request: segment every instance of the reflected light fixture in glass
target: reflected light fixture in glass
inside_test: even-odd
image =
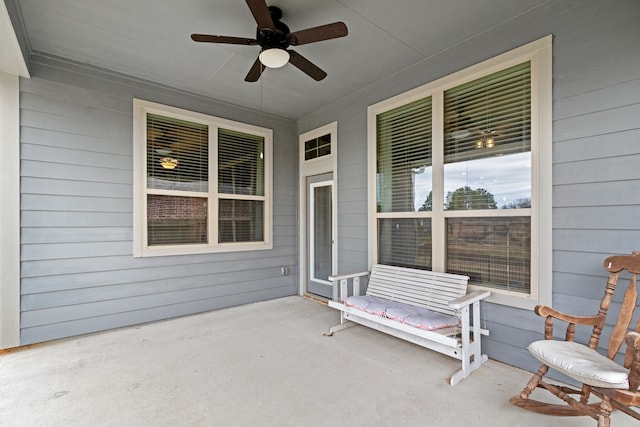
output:
[[[163,168],[168,169],[174,169],[178,164],[178,160],[174,158],[170,157],[165,157],[161,159],[160,158],[160,163]]]

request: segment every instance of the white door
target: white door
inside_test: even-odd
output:
[[[332,173],[307,177],[307,234],[307,292],[311,294],[330,299],[333,291],[327,278],[334,273],[335,259],[335,237],[333,195],[333,186]]]

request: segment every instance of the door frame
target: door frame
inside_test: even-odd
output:
[[[309,243],[307,238],[308,228],[307,219],[308,215],[307,178],[311,176],[332,173],[333,178],[332,197],[332,213],[333,217],[332,226],[332,233],[334,237],[332,274],[336,274],[338,270],[338,221],[337,217],[338,207],[337,190],[338,186],[337,165],[337,121],[336,121],[299,135],[299,244],[298,295],[307,295],[308,273],[309,269],[307,256]],[[330,135],[331,141],[331,153],[315,159],[305,160],[305,142],[324,135]]]

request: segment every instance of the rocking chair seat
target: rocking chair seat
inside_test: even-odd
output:
[[[531,342],[528,348],[531,354],[544,364],[549,366],[577,381],[595,387],[619,389],[629,389],[628,370],[610,359],[585,345],[571,341],[545,340]]]

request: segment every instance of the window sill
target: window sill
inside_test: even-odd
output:
[[[221,244],[216,246],[202,245],[184,245],[147,247],[138,250],[134,250],[134,257],[147,257],[168,256],[191,255],[215,253],[242,252],[260,250],[269,250],[273,249],[273,244],[264,242],[255,242],[251,243],[241,243]]]
[[[543,304],[538,298],[534,298],[532,295],[512,292],[508,292],[486,287],[479,286],[470,284],[468,287],[470,291],[490,291],[491,295],[484,300],[489,303],[493,303],[523,309],[532,310],[536,305]]]

